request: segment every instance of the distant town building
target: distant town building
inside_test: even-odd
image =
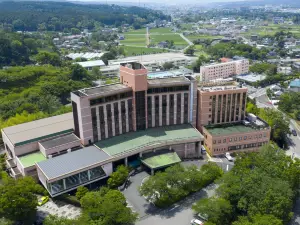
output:
[[[226,78],[237,75],[243,74],[247,74],[249,71],[249,60],[247,59],[238,59],[240,60],[236,60],[228,61],[224,63],[218,63],[207,65],[201,66],[200,68],[201,80],[203,81],[207,81],[216,79],[221,78]]]
[[[116,65],[120,65],[121,63],[132,62],[141,62],[147,69],[150,72],[158,70],[162,67],[164,63],[169,62],[167,63],[172,63],[173,65],[178,67],[191,65],[198,58],[194,57],[187,56],[181,53],[161,53],[157,54],[152,54],[136,56],[122,58],[122,59],[111,60],[107,61],[109,66]]]
[[[291,91],[296,92],[300,92],[300,79],[296,79],[292,81],[291,81],[289,85],[289,88],[287,88]]]
[[[100,68],[105,66],[105,63],[101,60],[96,60],[92,61],[86,61],[82,62],[78,62],[74,63],[77,64],[81,65],[84,68],[90,71],[95,67],[98,67],[100,70]]]

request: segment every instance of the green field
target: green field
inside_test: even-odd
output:
[[[143,47],[124,46],[123,45],[126,55],[126,56],[143,55],[148,54],[152,54],[164,52],[168,52],[168,50],[164,49],[149,48]]]
[[[126,35],[125,33],[125,40],[121,40],[120,43],[124,45],[129,45],[145,47],[146,45],[146,39],[145,35]]]
[[[209,40],[214,39],[219,39],[225,37],[223,36],[216,36],[208,35],[202,34],[204,35],[200,34],[198,35],[192,35],[186,36],[189,40],[193,41],[199,39],[211,39]]]
[[[242,33],[244,36],[249,37],[253,34],[256,34],[261,36],[270,35],[272,36],[273,35],[277,32],[283,31],[286,32],[290,32],[296,35],[296,37],[300,38],[300,27],[296,25],[286,25],[288,24],[283,25],[275,24],[271,24],[267,26],[261,26],[257,28],[253,29],[252,29],[247,32]]]
[[[169,28],[152,28],[154,29],[149,29],[149,33],[152,34],[157,33],[155,34],[166,33],[172,33],[171,29]],[[146,28],[142,28],[144,29],[132,30],[130,31],[125,33],[125,35],[128,34],[146,34]]]
[[[160,34],[156,33],[158,34],[150,34],[151,44],[158,44],[159,42],[169,40],[169,41],[173,40],[174,41],[174,45],[179,48],[183,48],[187,46],[187,42],[183,39],[181,38],[179,34],[169,34],[171,33],[164,34]],[[146,36],[142,34],[125,34],[125,40],[121,40],[120,43],[125,46],[140,47],[146,47]],[[161,29],[163,28],[158,28]]]
[[[174,45],[177,46],[183,46],[183,47],[187,46],[187,42],[183,39],[181,37],[179,34],[163,34],[159,35],[150,35],[151,41],[152,44],[156,44],[162,41],[166,41],[167,40],[171,41],[172,40],[174,41]]]

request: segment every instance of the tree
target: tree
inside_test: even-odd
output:
[[[184,167],[178,164],[170,167],[165,170],[165,172],[158,172],[154,175],[150,177],[143,183],[139,189],[141,195],[146,196],[147,199],[159,207],[165,207],[170,205],[176,202],[185,197],[189,194],[198,191],[209,184],[222,175],[223,171],[214,163],[209,163],[206,165],[202,166],[200,170],[195,166]]]
[[[209,222],[212,222],[216,224],[216,225],[229,224],[231,219],[232,213],[232,207],[229,201],[225,200],[226,199],[213,197],[211,198],[204,198],[200,200],[194,205],[193,204],[192,208],[196,213],[200,213],[201,215],[205,215],[208,219]]]
[[[78,64],[74,64],[70,66],[71,70],[71,78],[74,80],[81,80],[86,79],[88,78],[88,74],[87,70],[82,67],[82,66]]]
[[[127,207],[126,199],[120,191],[116,190],[111,190],[105,189],[104,191],[92,192],[88,192],[85,196],[81,198],[81,203],[83,210],[82,216],[79,220],[89,221],[89,223],[83,223],[86,224],[96,224],[109,225],[113,224],[118,225],[129,225],[134,223],[137,219],[137,214],[132,212],[130,208]]]
[[[184,54],[193,56],[195,52],[195,46],[193,45],[191,46],[190,46],[185,50]]]
[[[0,185],[0,216],[12,221],[21,222],[25,224],[31,224],[34,220],[36,215],[37,199],[34,193],[40,193],[38,194],[44,193],[44,189],[40,185],[36,184],[32,177],[26,177],[25,178],[21,178],[17,180],[10,178],[5,179],[3,185]]]
[[[62,105],[59,101],[60,100],[56,97],[52,95],[45,95],[41,97],[38,103],[39,108],[43,111],[47,113],[51,114],[58,110]]]
[[[110,178],[109,178],[107,183],[110,188],[116,188],[120,186],[125,182],[128,177],[129,173],[129,169],[123,165],[119,165],[121,166],[118,166],[116,171],[111,174]]]
[[[71,28],[71,33],[74,35],[80,34],[80,30],[76,28]]]
[[[49,64],[55,66],[59,66],[61,65],[61,61],[59,55],[56,53],[54,53],[42,51],[38,53],[36,57],[36,61],[40,64],[42,65],[45,64]]]
[[[44,225],[78,225],[76,224],[80,225],[80,222],[78,220],[65,218],[66,217],[59,217],[55,215],[51,215],[51,214],[47,216],[43,222]]]
[[[84,186],[81,186],[77,188],[76,197],[79,201],[87,192],[88,194],[89,189]]]
[[[251,218],[245,217],[239,217],[238,221],[233,222],[232,225],[268,225],[272,224],[273,225],[283,225],[283,224],[282,220],[279,219],[272,215],[267,215],[267,214],[265,215],[256,215]]]
[[[92,75],[97,79],[99,79],[100,78],[102,74],[99,68],[97,67],[93,67],[92,70]]]
[[[174,67],[174,64],[171,62],[166,62],[163,64],[163,67],[165,70],[169,70]]]
[[[293,215],[292,211],[293,207],[293,203],[296,197],[295,192],[299,186],[300,162],[297,158],[294,162],[290,157],[285,155],[284,151],[273,143],[271,143],[262,147],[258,153],[241,154],[236,157],[235,164],[231,171],[227,173],[221,178],[220,185],[217,190],[217,194],[222,198],[228,200],[233,208],[234,217],[243,216],[247,216],[252,219],[256,216],[269,214],[281,220],[285,223],[289,221]]]

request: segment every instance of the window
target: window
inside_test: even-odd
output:
[[[262,134],[259,134],[259,138],[262,138]]]
[[[226,143],[226,139],[223,139],[223,143]]]
[[[209,112],[211,112],[211,108],[209,108]]]
[[[230,137],[229,142],[232,142],[232,138],[231,139]]]
[[[236,138],[235,136],[234,141],[237,141],[237,137]]]
[[[216,144],[216,140],[215,141],[214,139],[213,144]]]
[[[242,139],[242,137],[239,137],[240,142]]]
[[[218,140],[218,143],[221,143],[221,140]]]
[[[247,136],[244,136],[244,140],[247,140]]]
[[[211,115],[209,115],[209,118],[211,118]]]

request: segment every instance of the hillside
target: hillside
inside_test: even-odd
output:
[[[39,30],[56,31],[67,31],[73,28],[83,29],[87,28],[91,30],[100,25],[111,25],[120,26],[126,23],[137,27],[144,24],[151,22],[157,19],[168,19],[168,17],[161,13],[161,12],[149,9],[137,7],[129,7],[114,5],[92,5],[76,4],[65,2],[57,2],[23,1],[16,2],[10,1],[6,1],[4,2],[0,2],[0,24],[6,28],[11,28],[11,30],[35,31]]]

